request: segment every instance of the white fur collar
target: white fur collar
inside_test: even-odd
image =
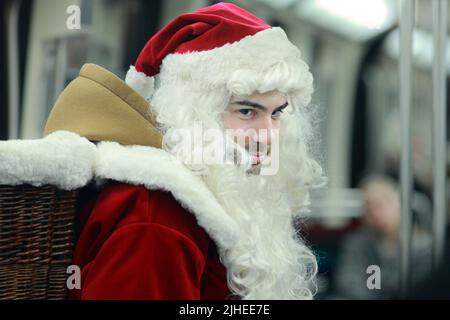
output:
[[[97,145],[98,159],[95,169],[95,174],[97,178],[111,179],[136,185],[143,185],[149,189],[158,189],[170,191],[180,204],[195,215],[200,226],[202,226],[219,248],[224,249],[231,247],[236,239],[236,233],[238,229],[236,222],[229,217],[214,196],[201,179],[193,173],[166,151],[152,147],[140,146],[124,146],[114,142],[102,142]]]
[[[12,140],[0,142],[0,184],[5,185],[12,185],[29,184],[35,186],[40,186],[49,184],[65,190],[71,190],[83,187],[93,178],[93,168],[97,155],[95,145],[76,134],[66,131],[60,131],[51,134],[42,139],[28,140]]]

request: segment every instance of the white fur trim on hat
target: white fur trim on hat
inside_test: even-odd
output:
[[[233,82],[239,77],[241,81],[250,82],[255,82],[254,88],[271,90],[270,86],[273,79],[267,81],[264,76],[264,71],[267,71],[269,76],[276,77],[279,69],[287,68],[287,72],[294,75],[289,82],[283,84],[283,88],[275,88],[286,92],[300,90],[311,91],[313,79],[308,66],[302,59],[300,50],[289,41],[283,29],[274,27],[243,38],[239,41],[206,51],[197,51],[180,54],[176,53],[168,55],[163,59],[159,76],[160,82],[159,87],[174,84],[187,84],[192,90],[209,91],[225,85],[230,89],[234,87]]]
[[[130,67],[126,75],[125,82],[138,93],[143,96],[146,100],[150,99],[154,91],[154,77],[148,77],[145,73],[137,71],[134,66],[130,66]]]

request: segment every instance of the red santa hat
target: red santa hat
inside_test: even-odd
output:
[[[130,67],[125,80],[127,84],[147,99],[150,100],[155,90],[155,76],[165,76],[161,84],[190,82],[193,86],[206,90],[218,85],[229,83],[230,78],[244,76],[251,81],[258,81],[257,71],[284,61],[295,59],[295,63],[299,66],[300,51],[289,42],[282,28],[273,28],[255,16],[233,4],[227,3],[219,3],[214,5],[200,9],[192,13],[181,14],[153,36],[147,43],[139,55],[134,66]],[[240,75],[234,74],[236,70],[244,71]]]

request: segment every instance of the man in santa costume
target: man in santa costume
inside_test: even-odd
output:
[[[219,3],[176,18],[150,39],[127,74],[126,85],[107,71],[95,65],[85,65],[76,80],[62,93],[49,118],[45,131],[46,136],[65,129],[96,142],[98,157],[93,172],[101,187],[99,193],[84,205],[80,213],[80,231],[73,262],[81,268],[81,288],[70,292],[71,299],[311,299],[315,291],[314,278],[318,268],[314,255],[298,235],[297,218],[307,210],[309,189],[325,183],[321,168],[312,156],[315,139],[310,121],[314,111],[309,106],[313,89],[313,78],[298,49],[289,41],[281,28],[272,27],[243,9],[229,3]],[[214,161],[205,156],[205,150],[222,151]],[[195,133],[200,127],[203,132],[220,133],[206,137]]]

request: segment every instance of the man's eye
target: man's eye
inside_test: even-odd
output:
[[[249,119],[249,118],[253,117],[253,116],[255,112],[253,109],[239,109],[239,113],[242,118]]]
[[[280,110],[278,110],[273,113],[272,116],[273,119],[278,119],[280,116],[282,112],[283,114],[284,109]]]

